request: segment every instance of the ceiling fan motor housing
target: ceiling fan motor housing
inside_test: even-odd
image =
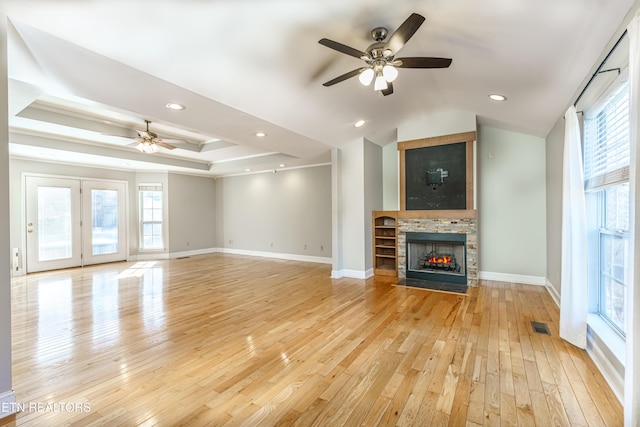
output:
[[[387,28],[383,27],[376,27],[371,31],[371,35],[373,39],[377,42],[381,42],[387,38],[388,32]]]

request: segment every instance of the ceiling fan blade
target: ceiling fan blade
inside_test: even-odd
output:
[[[424,17],[416,13],[412,13],[395,32],[391,35],[384,48],[385,51],[390,50],[394,56],[415,33],[425,20]]]
[[[344,74],[324,83],[323,82],[323,86],[327,87],[343,81],[358,75],[368,67],[362,67],[357,69],[356,69]]]
[[[393,60],[393,65],[400,68],[445,68],[449,67],[452,62],[451,58],[423,57],[406,57],[404,58],[397,58],[394,62]]]
[[[157,140],[153,143],[156,145],[163,148],[170,150],[177,148],[172,145],[166,143],[162,141]]]
[[[335,50],[342,53],[355,57],[359,59],[371,59],[369,55],[364,52],[335,41],[324,38],[320,40],[319,39],[319,43],[325,46]]]
[[[387,85],[387,89],[385,89],[381,91],[384,96],[390,95],[393,94],[393,86],[392,82],[388,82]]]
[[[186,140],[182,139],[171,139],[163,138],[159,141],[171,144],[188,144],[190,143]]]

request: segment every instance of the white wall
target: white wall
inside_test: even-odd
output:
[[[444,111],[440,112],[435,112],[430,114],[412,118],[404,122],[397,129],[398,141],[405,141],[459,133],[476,131],[476,117],[475,113],[463,111]]]
[[[170,254],[185,252],[207,250],[212,250],[216,247],[215,230],[215,182],[213,178],[169,173],[168,178],[169,191],[168,195],[169,213],[169,232]]]
[[[353,274],[349,272],[359,272],[363,277],[366,267],[364,256],[365,232],[363,218],[365,211],[364,198],[362,194],[364,187],[364,146],[363,141],[358,141],[341,148],[341,162],[340,166],[341,180],[341,187],[339,205],[340,220],[342,225],[342,231],[341,235],[343,259],[343,268],[348,276],[354,275],[358,277],[358,273]]]
[[[382,148],[366,139],[362,139],[352,142],[339,150],[339,182],[337,208],[338,223],[337,228],[338,243],[342,256],[341,260],[334,260],[334,277],[343,277],[365,278],[373,275],[372,244],[372,211],[382,209],[383,195]]]
[[[216,228],[217,246],[227,251],[250,251],[266,254],[270,253],[296,255],[300,257],[315,257],[330,263],[332,246],[331,235],[331,166],[324,165],[314,167],[286,170],[281,170],[276,173],[263,173],[221,178],[215,180],[216,207]]]
[[[543,284],[546,273],[546,214],[545,139],[524,134],[502,130],[487,126],[480,126],[478,133],[478,187],[479,263],[480,277],[518,281],[529,283]]]
[[[10,219],[8,202],[10,197],[9,192],[8,127],[8,109],[7,66],[7,17],[0,13],[0,159],[0,201],[4,202],[0,204],[0,242],[4,242],[0,247],[0,405],[4,402],[8,403],[16,401],[12,388],[11,349],[11,305],[10,270],[9,266],[10,252],[8,243],[10,239]],[[7,414],[3,412],[2,406],[0,406],[0,418]]]

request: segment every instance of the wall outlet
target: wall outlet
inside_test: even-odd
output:
[[[188,248],[190,244],[189,241],[186,241],[186,245]]]
[[[324,249],[323,245],[320,246],[320,251],[323,251]]]
[[[233,240],[229,239],[231,240],[228,240],[229,244],[232,245],[233,244]]]
[[[307,244],[304,245],[304,250],[307,250]]]
[[[19,271],[19,260],[20,262],[19,255],[19,249],[17,248],[13,248],[12,251],[12,270],[15,272]]]

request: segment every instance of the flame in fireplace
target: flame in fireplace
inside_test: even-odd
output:
[[[450,264],[452,259],[450,256],[443,255],[441,256],[436,256],[430,257],[427,261],[430,263],[435,263]]]

